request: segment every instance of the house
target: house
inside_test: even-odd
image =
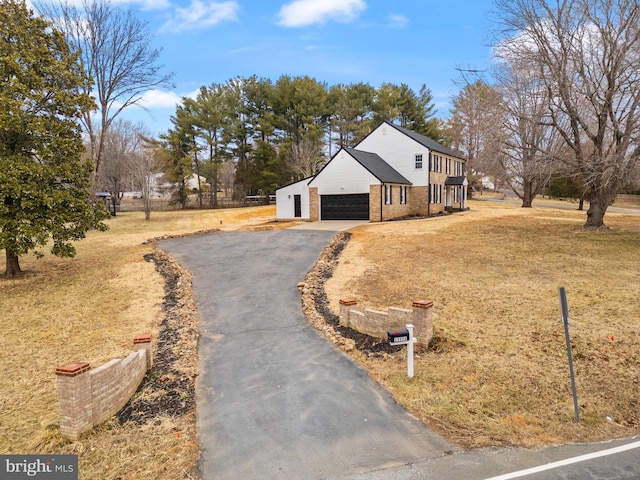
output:
[[[276,216],[278,220],[297,219],[312,221],[345,219],[377,221],[383,221],[410,215],[428,215],[446,211],[466,209],[466,192],[465,159],[426,136],[384,121],[353,148],[341,148],[316,175],[283,187],[276,191]]]

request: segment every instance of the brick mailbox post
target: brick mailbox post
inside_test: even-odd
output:
[[[387,340],[387,331],[395,329],[404,329],[406,324],[414,325],[417,344],[423,346],[428,346],[433,336],[433,301],[417,300],[412,303],[412,309],[406,309],[390,307],[387,312],[383,312],[367,309],[363,312],[356,310],[357,302],[354,298],[344,298],[339,301],[340,307],[340,325],[351,328],[365,334]]]

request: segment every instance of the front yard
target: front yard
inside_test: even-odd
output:
[[[640,215],[606,214],[610,231],[584,231],[585,212],[545,208],[523,209],[516,206],[475,201],[468,212],[440,218],[361,226],[354,231],[326,288],[332,310],[337,314],[339,298],[355,297],[359,308],[385,310],[390,306],[409,308],[414,299],[434,301],[435,338],[430,349],[417,353],[414,380],[406,379],[406,351],[395,354],[355,354],[357,358],[401,403],[425,423],[462,446],[472,448],[493,445],[539,446],[552,443],[581,442],[640,434],[640,289]],[[581,418],[579,425],[574,419],[567,355],[557,287],[566,287],[571,316],[571,332]]]

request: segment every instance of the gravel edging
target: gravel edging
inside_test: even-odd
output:
[[[332,277],[334,269],[338,266],[340,256],[351,237],[351,233],[341,231],[325,249],[314,267],[298,286],[302,298],[303,310],[309,322],[327,338],[344,351],[348,353],[356,350],[368,356],[382,356],[399,352],[403,346],[391,346],[383,339],[376,338],[339,325],[339,317],[331,310],[325,289],[326,281]]]
[[[198,373],[197,345],[199,333],[197,313],[191,285],[191,275],[177,264],[171,257],[157,250],[144,256],[146,261],[154,263],[157,271],[165,278],[164,297],[162,307],[164,314],[157,337],[154,341],[155,347],[153,368],[149,370],[135,394],[117,415],[120,424],[131,422],[140,425],[151,422],[157,413],[174,417],[180,417],[195,411],[195,379]]]

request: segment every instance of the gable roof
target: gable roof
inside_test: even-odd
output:
[[[411,185],[411,182],[408,180],[392,167],[377,154],[350,148],[344,147],[342,148],[357,161],[367,170],[379,180],[383,183],[391,183]]]
[[[322,172],[339,154],[343,150],[353,158],[370,173],[383,183],[393,183],[410,185],[413,184],[398,172],[379,156],[375,153],[367,152],[346,147],[342,147],[323,167],[318,173],[309,180],[308,185],[310,185]]]
[[[395,125],[389,122],[382,122],[394,128],[412,139],[417,142],[433,151],[464,160],[464,158],[459,154],[445,147],[436,141],[426,136],[406,128]]]

